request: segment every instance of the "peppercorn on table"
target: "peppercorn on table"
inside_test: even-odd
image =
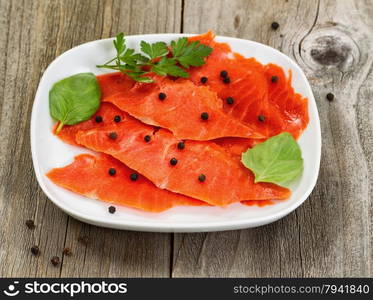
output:
[[[372,180],[373,168],[373,125],[372,121],[373,47],[373,2],[360,0],[333,1],[207,0],[145,0],[101,1],[97,0],[39,1],[1,0],[0,5],[0,60],[1,110],[0,143],[1,147],[0,226],[0,277],[7,277],[206,277],[290,277],[373,276],[373,232]],[[305,72],[313,88],[320,116],[323,139],[322,161],[318,183],[308,200],[294,212],[276,223],[253,229],[207,233],[169,234],[132,232],[101,228],[82,223],[68,216],[55,206],[41,191],[34,176],[30,152],[29,131],[30,116],[36,89],[43,71],[56,56],[75,46],[88,41],[110,37],[122,31],[126,34],[161,33],[170,32],[203,33],[212,28],[217,34],[253,40],[272,46],[294,59]]]

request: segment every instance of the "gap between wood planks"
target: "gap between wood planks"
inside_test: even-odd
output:
[[[170,244],[170,254],[169,273],[169,278],[171,278],[173,277],[173,273],[174,255],[174,245],[175,233],[171,233]],[[184,33],[184,12],[185,0],[181,0],[181,4],[180,23],[180,33]]]

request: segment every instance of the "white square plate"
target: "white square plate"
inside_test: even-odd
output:
[[[98,40],[75,47],[64,53],[54,60],[45,71],[40,81],[33,105],[31,124],[31,146],[34,168],[38,182],[45,194],[59,207],[67,213],[77,219],[94,225],[122,229],[145,231],[170,232],[195,232],[229,230],[260,226],[278,220],[291,212],[305,201],[316,184],[319,169],[321,150],[321,138],[319,118],[315,101],[309,84],[303,72],[295,62],[280,52],[268,46],[256,42],[240,39],[217,36],[216,41],[229,43],[233,50],[247,57],[254,57],[263,64],[272,62],[281,66],[286,70],[292,69],[293,76],[293,88],[309,99],[309,113],[310,121],[308,126],[298,141],[302,150],[302,154],[304,161],[304,170],[302,178],[292,187],[292,194],[291,198],[273,205],[261,207],[247,206],[237,203],[224,208],[216,207],[176,207],[161,213],[149,213],[125,207],[118,207],[115,214],[108,213],[108,203],[90,199],[68,191],[56,185],[45,176],[46,172],[55,167],[60,167],[72,162],[74,155],[88,151],[81,148],[65,144],[52,134],[53,121],[49,113],[48,94],[50,89],[55,82],[65,77],[82,72],[91,72],[97,75],[106,72],[94,66],[115,57],[112,39]],[[127,46],[138,49],[141,39],[149,42],[162,41],[168,42],[183,36],[191,36],[184,34],[153,34],[145,35],[126,36]]]

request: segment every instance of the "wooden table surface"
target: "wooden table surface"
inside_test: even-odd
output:
[[[354,276],[373,276],[373,207],[372,203],[373,159],[373,0],[308,1],[284,0],[280,1],[210,0],[122,0],[80,0],[56,1],[34,0],[0,0],[0,159],[0,276],[103,277],[127,276],[140,277],[229,277]],[[48,200],[39,187],[34,175],[30,153],[29,128],[33,100],[41,75],[54,58],[74,46],[89,41],[113,36],[122,31],[126,34],[160,33],[171,32],[202,33],[212,28],[217,34],[253,40],[272,46],[293,58],[305,72],[313,88],[321,120],[323,143],[320,176],[316,187],[307,201],[298,209],[278,222],[255,229],[208,233],[174,234],[130,232],[101,228],[85,224],[69,217]],[[42,254],[35,258],[30,252],[31,245],[38,245]],[[61,258],[61,264],[55,268],[49,261],[55,254]],[[34,219],[37,227],[32,231],[25,226],[26,219]],[[328,92],[335,93],[335,101],[329,102],[325,97]],[[71,248],[72,256],[61,255],[65,246]],[[280,25],[279,30],[272,30],[270,24],[276,20]],[[88,237],[88,245],[77,241],[80,236]]]

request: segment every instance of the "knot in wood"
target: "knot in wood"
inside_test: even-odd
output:
[[[302,50],[300,53],[303,59],[308,66],[315,70],[323,70],[326,68],[338,69],[340,71],[346,71],[354,68],[354,67],[359,61],[360,52],[357,44],[350,36],[343,31],[330,27],[328,28],[324,28],[311,33],[310,35],[306,37],[301,46]]]
[[[318,63],[322,65],[332,65],[339,66],[344,64],[348,58],[351,51],[351,47],[347,44],[343,43],[339,37],[331,36],[323,36],[316,39],[313,47],[310,52],[311,57]]]

